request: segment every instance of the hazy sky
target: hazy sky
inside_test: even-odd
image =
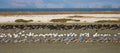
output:
[[[0,8],[120,8],[120,0],[0,0]]]

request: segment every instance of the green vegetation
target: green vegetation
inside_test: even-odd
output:
[[[73,16],[69,16],[70,18],[81,17],[85,17],[83,16],[79,16],[75,15]]]
[[[120,20],[98,20],[100,21],[96,21],[96,23],[120,23]]]
[[[63,19],[53,19],[49,21],[52,22],[57,22],[64,23],[68,21],[72,21],[79,22],[81,20],[69,19],[61,18]]]
[[[42,21],[37,21],[40,22]]]
[[[71,21],[73,19],[68,19],[62,18],[64,19],[53,19],[49,21],[54,22],[60,22],[64,23],[68,21]]]
[[[73,20],[71,21],[79,22],[81,20]]]
[[[72,16],[67,16],[70,18],[94,18],[94,16],[81,16],[76,15]]]
[[[17,22],[23,22],[24,23],[33,22],[33,20],[26,20],[22,19],[18,19],[14,21]]]

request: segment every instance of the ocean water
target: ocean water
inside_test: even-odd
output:
[[[67,12],[79,12],[84,11],[82,12],[86,11],[85,12],[98,11],[120,11],[120,8],[13,8],[15,9],[11,8],[2,8],[1,10],[0,8],[0,12],[64,12],[62,11]]]

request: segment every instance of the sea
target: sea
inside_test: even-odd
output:
[[[0,8],[0,12],[85,12],[98,11],[120,11],[120,8]]]

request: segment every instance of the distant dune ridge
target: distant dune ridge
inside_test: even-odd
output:
[[[34,15],[47,14],[120,14],[120,12],[118,11],[111,11],[103,12],[105,11],[96,12],[92,11],[94,12],[0,12],[0,15]]]

